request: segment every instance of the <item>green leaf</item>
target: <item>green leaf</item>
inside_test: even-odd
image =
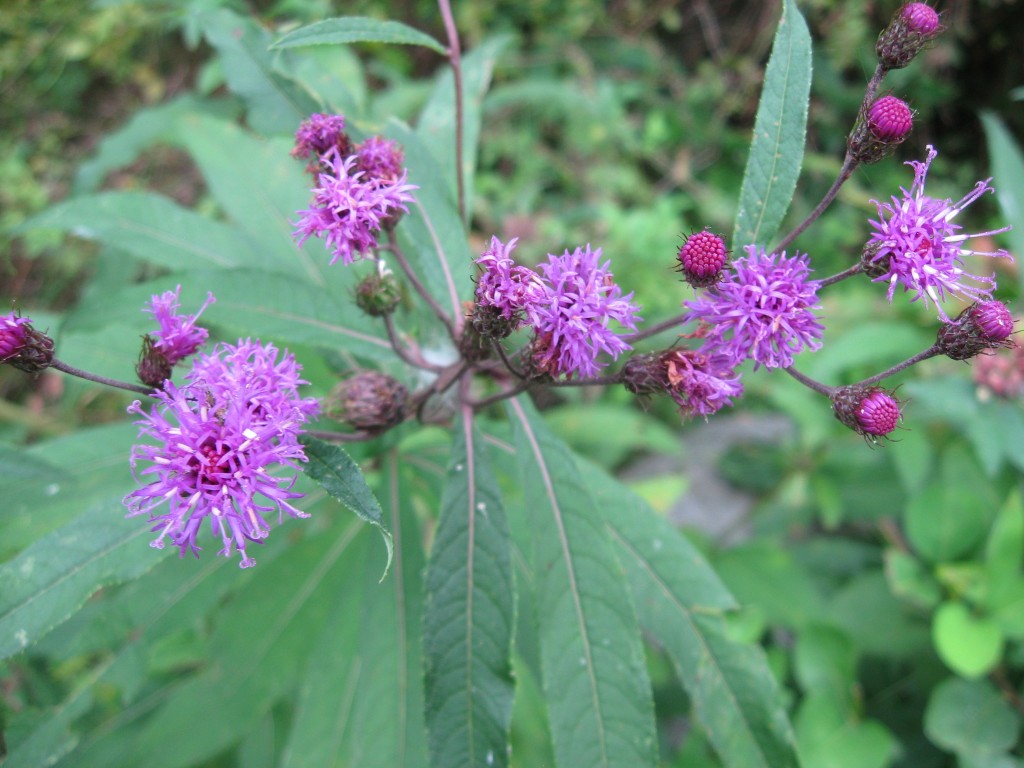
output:
[[[486,449],[471,420],[461,419],[455,425],[456,436],[426,579],[427,597],[424,626],[426,720],[430,736],[432,764],[439,766],[506,766],[508,761],[508,735],[514,694],[510,663],[515,614],[515,598],[508,528],[499,489],[489,467]]]
[[[961,602],[946,602],[936,611],[933,621],[933,638],[938,655],[953,671],[967,678],[979,677],[991,671],[999,662],[1002,655],[1004,639],[999,626],[989,618],[976,616]]]
[[[944,467],[955,470],[954,475],[945,471],[911,500],[904,511],[906,534],[914,550],[927,560],[934,563],[959,559],[972,552],[983,540],[988,531],[992,513],[986,494],[984,481],[973,483],[972,462],[966,460],[962,463],[944,462]]]
[[[1024,222],[1024,153],[1000,118],[992,113],[983,111],[981,119],[986,135],[996,197],[1006,222]],[[1015,225],[1006,236],[1010,242],[1012,252],[1018,255],[1024,254],[1024,227]],[[1018,274],[1019,284],[1024,291],[1024,274]]]
[[[318,105],[306,92],[274,71],[273,62],[267,51],[271,38],[270,33],[254,21],[237,15],[223,7],[201,14],[200,19],[204,36],[217,53],[230,89],[243,98],[247,106],[247,121],[256,132],[264,134],[294,134],[300,122],[317,110]]]
[[[445,56],[447,48],[430,36],[405,24],[394,21],[384,21],[367,17],[338,17],[320,21],[300,28],[289,33],[274,43],[271,48],[285,48],[315,45],[343,44],[357,42],[374,42],[425,46]]]
[[[1005,584],[1015,582],[1020,578],[1024,559],[1024,507],[1019,490],[1015,490],[1001,509],[990,531],[986,546],[985,563],[990,582],[994,584]]]
[[[856,650],[849,636],[837,628],[824,624],[812,624],[802,630],[798,638],[794,656],[794,672],[801,687],[807,694],[826,695],[840,706],[846,705],[852,710],[854,702],[854,688],[856,684]]]
[[[942,589],[923,564],[912,555],[891,547],[885,553],[885,574],[894,594],[918,606],[929,610],[935,607],[942,598]]]
[[[58,229],[86,239],[99,241],[124,250],[143,261],[176,270],[185,270],[209,267],[234,267],[251,263],[252,244],[236,229],[195,213],[156,193],[142,192],[105,192],[96,195],[68,200],[51,207],[22,225],[26,229]]]
[[[394,541],[391,533],[385,525],[380,504],[367,484],[360,470],[346,451],[338,446],[305,434],[299,438],[305,449],[307,461],[303,466],[304,473],[321,485],[330,496],[341,503],[363,520],[377,527],[383,537],[387,552],[387,561],[381,580],[386,576],[394,557]]]
[[[1010,706],[990,683],[981,680],[973,681],[950,678],[940,684],[932,691],[924,716],[925,733],[934,744],[948,750],[957,752],[990,751],[998,752],[1009,749],[1016,743],[1019,729],[1019,720]]]
[[[796,717],[796,729],[802,757],[806,765],[816,768],[887,768],[899,753],[899,743],[888,729],[879,722],[869,720],[859,721],[843,706],[834,701],[828,693],[811,693],[803,701]]]
[[[567,447],[550,434],[541,420],[518,399],[509,403],[533,540],[532,563],[544,685],[557,764],[564,767],[654,766],[657,761],[652,699],[636,617],[604,523]]]
[[[719,611],[735,607],[735,602],[702,556],[669,522],[657,516],[641,498],[591,464],[581,465],[585,486],[593,492],[625,568],[641,622],[666,650],[695,707],[698,719],[727,766],[778,768],[798,765],[792,734],[777,685],[760,648],[733,640]]]
[[[137,577],[157,564],[161,556],[145,544],[151,533],[143,521],[124,519],[121,492],[87,508],[79,518],[32,544],[11,561],[0,566],[0,583],[5,584],[0,599],[0,659],[23,650],[60,624],[81,607],[88,597],[104,586]]]
[[[752,143],[743,180],[732,240],[734,247],[757,243],[766,247],[781,223],[794,193],[803,158],[811,76],[811,40],[806,24],[793,0],[785,0],[781,19],[775,37],[756,118]]]
[[[461,62],[463,102],[463,174],[465,189],[467,216],[472,213],[473,187],[482,117],[482,104],[489,87],[497,59],[513,39],[509,36],[502,36],[488,40],[465,55]],[[457,199],[455,172],[455,89],[451,70],[447,67],[437,80],[430,99],[421,111],[417,126],[417,132],[432,155],[446,172],[445,176],[452,198]]]

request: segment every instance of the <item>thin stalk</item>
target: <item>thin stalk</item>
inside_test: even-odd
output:
[[[457,180],[457,189],[459,213],[463,222],[467,222],[467,216],[465,194],[463,153],[464,139],[464,113],[461,62],[461,50],[457,31],[449,0],[439,0],[439,6],[442,16],[448,40],[448,56],[452,68],[455,92],[455,157]]]
[[[781,252],[789,245],[813,223],[814,223],[835,199],[841,187],[851,176],[857,164],[849,152],[847,152],[838,176],[820,202],[804,220],[791,231],[773,248],[773,252]]]
[[[890,376],[894,375],[919,362],[941,354],[941,351],[937,345],[933,345],[908,359],[880,373],[858,382],[854,386],[868,386],[876,383]]]
[[[628,337],[628,342],[632,343],[644,340],[661,332],[672,328],[681,324],[685,315],[680,315],[643,329]]]
[[[835,388],[829,387],[801,373],[791,366],[783,369],[788,374],[802,384],[815,391],[827,397],[831,398]]]
[[[860,262],[849,268],[829,277],[823,279],[818,282],[819,287],[824,287],[838,282],[853,276],[862,271],[862,266]]]
[[[406,276],[410,281],[414,289],[427,304],[438,318],[445,326],[454,343],[458,344],[458,338],[451,319],[418,278],[411,265],[398,245],[394,231],[389,229],[388,234],[389,243],[385,246],[380,246],[392,254]]]
[[[420,355],[405,347],[398,338],[391,313],[384,315],[384,320],[387,333],[393,349],[399,358],[411,366],[422,369],[438,372],[444,369],[442,367],[428,362]]]
[[[623,383],[623,374],[620,372],[612,375],[584,379],[556,381],[548,382],[548,385],[554,387],[575,387],[598,386],[605,386],[619,384]]]
[[[514,388],[500,392],[496,394],[480,400],[472,401],[467,400],[467,404],[471,406],[474,410],[479,410],[502,401],[513,397],[529,389],[532,382],[522,381]]]
[[[94,382],[148,396],[153,396],[154,388],[121,381],[91,373],[74,367],[54,357],[51,363],[50,367],[80,378]]]

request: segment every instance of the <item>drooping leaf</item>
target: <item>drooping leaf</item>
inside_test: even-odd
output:
[[[243,98],[247,106],[247,120],[254,130],[263,134],[293,134],[301,121],[317,110],[318,105],[306,92],[274,70],[273,61],[268,51],[271,40],[270,33],[254,21],[237,15],[225,8],[218,8],[199,15],[204,36],[219,56],[227,82],[231,90]]]
[[[766,247],[778,229],[793,197],[803,158],[811,76],[811,40],[806,24],[794,0],[785,0],[781,19],[775,36],[771,55],[766,70],[763,88],[756,118],[753,138],[742,185],[732,240],[734,247],[757,243]]]
[[[1018,225],[1024,218],[1024,151],[998,116],[992,113],[984,112],[981,117],[987,140],[996,197],[1006,223],[1014,223],[1013,229],[1005,235],[1009,240],[1013,252],[1019,257],[1024,254],[1024,228]],[[1019,275],[1020,285],[1024,289],[1024,275]]]
[[[604,523],[566,445],[554,438],[534,412],[517,400],[509,403],[522,479],[533,532],[532,562],[543,677],[557,764],[566,768],[577,766],[654,766],[657,761],[651,692],[643,658],[636,616]]]
[[[445,47],[429,35],[397,21],[384,21],[367,17],[339,17],[324,20],[302,27],[289,33],[274,43],[271,48],[283,48],[318,45],[343,44],[357,42],[375,42],[391,44],[403,44],[425,46],[443,55],[446,51]]]
[[[346,451],[339,446],[307,435],[301,435],[300,440],[305,448],[307,460],[303,467],[305,473],[324,488],[330,496],[343,504],[363,520],[375,526],[383,537],[387,552],[387,561],[382,579],[391,565],[394,553],[394,540],[384,521],[383,514],[380,504],[367,484],[358,467]]]
[[[433,765],[486,766],[507,766],[509,725],[513,699],[511,672],[511,649],[514,625],[515,600],[508,528],[497,483],[491,472],[485,449],[471,419],[462,418],[456,425],[454,446],[427,574],[427,605],[424,617],[424,635],[426,715]]]
[[[488,40],[464,56],[461,62],[463,101],[463,174],[465,189],[467,216],[472,211],[473,187],[482,117],[482,104],[488,89],[497,59],[512,40],[509,36],[503,36]],[[454,78],[450,69],[446,69],[436,82],[432,95],[423,109],[417,124],[417,132],[430,152],[445,172],[445,176],[452,199],[457,199],[456,184],[455,140],[456,136]]]
[[[777,768],[798,765],[793,735],[778,688],[761,650],[729,637],[720,611],[737,605],[703,557],[665,520],[657,516],[642,499],[592,465],[583,465],[584,482],[593,494],[617,544],[642,624],[665,648],[694,704],[696,713],[712,744],[727,766]]]

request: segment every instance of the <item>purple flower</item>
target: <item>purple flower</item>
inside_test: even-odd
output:
[[[394,182],[402,176],[403,172],[404,155],[402,150],[396,142],[379,136],[374,136],[368,138],[356,148],[357,162],[358,168],[364,172],[368,178],[390,183]]]
[[[153,315],[159,326],[152,345],[172,366],[181,360],[195,353],[208,337],[208,330],[195,325],[197,319],[208,306],[216,301],[213,294],[208,292],[208,298],[194,315],[180,315],[177,311],[180,307],[179,299],[181,287],[179,284],[175,290],[152,296],[149,307],[143,310]]]
[[[631,330],[636,330],[639,307],[631,301],[633,294],[622,295],[620,287],[615,284],[607,262],[599,266],[600,248],[594,251],[588,246],[560,256],[550,255],[548,262],[538,266],[546,279],[541,289],[525,308],[528,321],[535,331],[533,360],[538,370],[554,377],[578,375],[587,378],[596,375],[603,366],[596,361],[601,352],[616,356],[632,347],[608,326],[611,319]]]
[[[521,317],[528,304],[540,298],[544,291],[541,279],[536,273],[526,267],[517,265],[511,255],[519,238],[514,238],[505,245],[496,237],[492,237],[490,246],[475,262],[483,267],[484,271],[478,279],[475,294],[478,306],[495,308],[505,320],[510,320],[514,317]]]
[[[274,477],[268,470],[281,466],[297,471],[296,461],[305,461],[304,449],[297,441],[301,426],[317,411],[317,400],[298,396],[299,368],[293,356],[285,352],[280,362],[274,346],[241,339],[237,345],[221,345],[211,354],[198,356],[183,388],[168,382],[152,395],[158,401],[147,414],[138,400],[128,410],[139,415],[140,437],[148,437],[153,442],[134,445],[130,461],[133,473],[138,480],[153,479],[124,498],[129,517],[146,514],[157,537],[150,545],[160,550],[168,538],[183,557],[187,550],[198,556],[197,538],[204,520],[209,520],[211,529],[223,545],[218,554],[230,556],[233,549],[239,552],[243,569],[256,563],[245,551],[249,542],[259,543],[270,534],[265,515],[277,511],[280,523],[286,511],[292,518],[309,516],[289,503],[302,495],[291,490],[296,477]],[[149,464],[140,470],[140,461]]]
[[[0,363],[18,355],[27,343],[27,335],[30,318],[17,316],[13,311],[0,318]]]
[[[300,246],[311,236],[322,238],[333,254],[329,264],[333,264],[340,258],[345,266],[366,256],[378,245],[377,234],[400,211],[407,212],[406,204],[414,199],[409,192],[417,187],[406,183],[405,172],[392,183],[366,178],[364,172],[355,169],[358,156],[352,155],[343,159],[337,151],[332,150],[320,159],[330,169],[319,174],[319,185],[313,191],[314,199],[312,208],[298,212],[300,217],[293,235]]]
[[[731,398],[743,396],[743,386],[735,371],[732,359],[724,354],[705,354],[703,350],[695,351],[682,348],[674,348],[665,352],[660,359],[666,371],[669,393],[679,406],[684,416],[702,415],[706,417],[717,412],[723,407],[732,405]]]
[[[978,182],[972,191],[955,204],[950,199],[937,199],[925,195],[924,190],[928,169],[937,152],[929,145],[926,162],[908,161],[915,171],[915,180],[910,190],[902,189],[903,199],[892,197],[892,204],[875,202],[880,220],[870,222],[874,230],[865,249],[865,268],[876,282],[889,282],[887,296],[891,303],[897,285],[902,285],[904,292],[915,293],[912,302],[922,298],[926,306],[934,300],[941,320],[948,322],[949,318],[941,304],[947,294],[970,301],[988,300],[995,285],[994,276],[981,276],[968,273],[962,268],[963,257],[971,255],[1012,258],[1006,250],[976,251],[965,247],[967,240],[1006,232],[1009,227],[973,234],[958,233],[963,227],[953,223],[953,219],[982,195],[993,190],[989,183],[991,179]],[[981,285],[972,285],[965,280],[975,281]]]
[[[345,130],[345,118],[340,115],[326,115],[315,113],[301,123],[295,135],[295,146],[291,152],[292,156],[300,158],[311,156],[319,157],[334,149],[342,153],[348,153],[349,140]]]
[[[817,302],[817,282],[808,279],[810,270],[806,255],[766,254],[763,248],[750,245],[745,247],[748,255],[734,261],[733,268],[722,281],[695,300],[684,302],[689,311],[684,314],[684,321],[701,321],[707,324],[706,342],[702,350],[707,355],[725,354],[736,366],[747,358],[755,360],[755,369],[761,365],[770,368],[791,366],[795,355],[806,349],[820,349],[823,327],[812,310],[821,309]]]

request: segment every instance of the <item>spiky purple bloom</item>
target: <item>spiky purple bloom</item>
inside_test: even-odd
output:
[[[153,315],[159,327],[153,336],[154,340],[152,346],[164,356],[169,364],[173,365],[196,352],[208,338],[208,331],[204,328],[196,326],[197,319],[208,306],[216,301],[212,292],[208,292],[207,299],[195,314],[187,315],[179,314],[181,284],[175,290],[152,296],[148,306],[143,310]]]
[[[27,335],[30,318],[18,316],[13,311],[4,316],[0,317],[0,362],[4,362],[18,355],[25,346],[27,341]]]
[[[723,354],[706,354],[703,349],[696,351],[675,347],[662,355],[662,363],[665,367],[670,394],[679,406],[683,416],[701,415],[706,417],[717,412],[723,407],[732,405],[732,399],[742,396],[744,389],[731,358]]]
[[[624,296],[608,268],[609,262],[600,265],[601,249],[591,250],[589,244],[584,248],[577,248],[571,253],[567,250],[560,256],[549,254],[548,262],[538,265],[545,278],[541,291],[525,308],[529,324],[534,328],[533,363],[538,371],[556,377],[577,375],[584,378],[595,376],[604,366],[597,357],[604,352],[615,358],[632,347],[608,325],[613,320],[630,330],[637,330],[639,306],[632,302],[632,292]]]
[[[302,158],[310,156],[321,157],[333,149],[343,154],[348,154],[349,142],[345,129],[345,118],[341,115],[326,115],[315,113],[301,123],[295,134],[295,146],[291,152],[292,156]]]
[[[755,369],[761,365],[770,368],[791,366],[794,356],[806,349],[820,349],[823,327],[813,312],[819,308],[817,294],[818,283],[809,279],[810,268],[806,255],[767,254],[762,247],[745,246],[748,255],[734,261],[732,270],[727,272],[725,279],[693,301],[683,302],[688,311],[684,315],[684,322],[699,321],[708,326],[703,350],[707,355],[725,354],[735,366],[747,359],[755,360]]]
[[[1009,226],[974,234],[960,234],[961,226],[953,223],[954,218],[985,193],[993,191],[988,179],[977,183],[972,191],[955,204],[949,199],[936,199],[925,194],[926,175],[937,151],[929,144],[926,162],[908,161],[915,170],[915,179],[910,190],[902,189],[902,198],[892,197],[892,204],[871,201],[877,205],[879,220],[869,222],[874,229],[865,251],[865,268],[876,282],[889,282],[887,297],[891,303],[897,285],[901,285],[905,293],[913,293],[912,302],[922,298],[926,307],[930,300],[935,302],[941,320],[948,322],[949,318],[941,304],[948,294],[969,301],[989,300],[995,285],[994,276],[980,276],[966,272],[962,267],[964,257],[974,255],[1013,259],[1006,250],[977,251],[965,247],[967,240],[998,234],[1010,230]],[[971,285],[967,280],[975,281],[981,285]]]
[[[539,299],[544,290],[540,276],[528,268],[517,264],[511,254],[516,246],[518,238],[514,238],[504,245],[497,237],[493,237],[489,247],[475,262],[483,267],[484,271],[478,278],[475,293],[477,305],[481,307],[493,307],[506,321],[521,317],[529,302]]]
[[[129,463],[138,481],[152,480],[124,498],[129,517],[146,514],[157,537],[150,545],[160,550],[168,538],[183,557],[187,550],[198,556],[197,536],[204,521],[209,519],[212,532],[221,539],[220,555],[228,556],[237,549],[243,569],[255,564],[246,549],[249,542],[261,543],[270,534],[265,515],[277,511],[280,523],[285,513],[298,518],[309,516],[289,503],[303,494],[292,491],[298,461],[306,461],[298,436],[302,426],[317,410],[317,400],[298,396],[299,366],[287,351],[278,361],[278,350],[271,345],[241,339],[237,345],[220,344],[213,353],[197,357],[184,387],[178,388],[171,381],[152,395],[158,402],[146,413],[138,400],[128,410],[142,417],[137,423],[141,436],[153,441],[134,445]],[[269,471],[277,466],[293,470],[290,477],[273,477]]]
[[[378,136],[373,136],[368,138],[356,148],[357,162],[357,167],[365,173],[368,179],[375,179],[391,183],[399,179],[403,175],[404,154],[399,145],[394,141]]]
[[[318,175],[319,184],[313,191],[313,207],[299,212],[300,217],[293,235],[300,246],[312,235],[322,239],[332,253],[330,265],[341,259],[346,266],[366,256],[378,245],[377,234],[399,211],[407,212],[406,204],[414,199],[410,192],[418,187],[406,183],[407,177],[404,171],[393,183],[368,179],[364,173],[356,169],[358,159],[355,154],[343,159],[336,151],[329,151],[321,160],[328,169]]]

